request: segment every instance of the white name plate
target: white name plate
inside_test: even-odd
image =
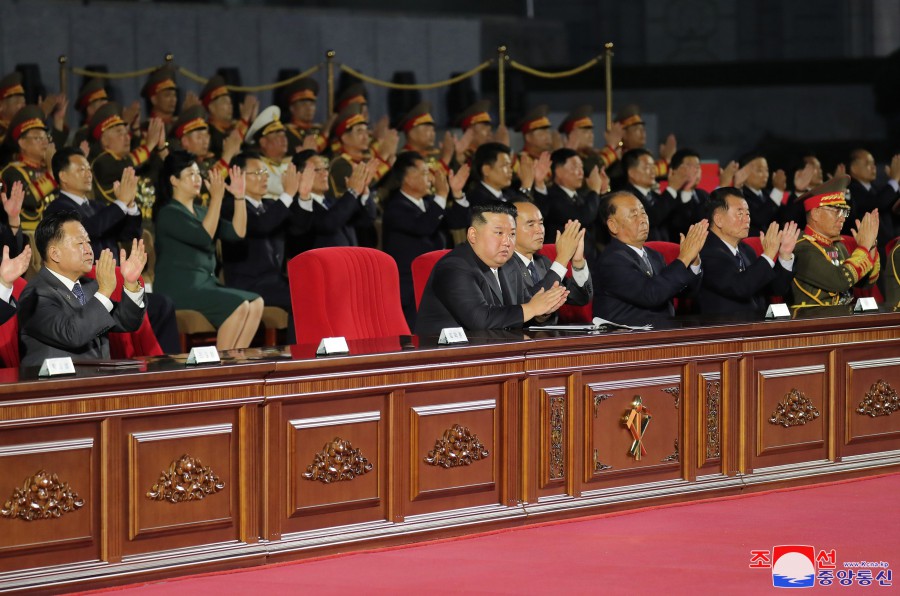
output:
[[[878,311],[878,305],[873,297],[859,297],[854,307],[854,312],[861,312]]]
[[[46,358],[43,362],[39,372],[39,377],[50,377],[66,375],[71,375],[76,373],[71,357],[60,357],[56,358]]]
[[[777,303],[773,304],[770,304],[767,310],[765,317],[766,319],[781,318],[790,318],[791,314],[788,305],[784,303]]]
[[[467,343],[468,340],[463,328],[459,327],[454,328],[446,328],[442,329],[438,340],[438,344],[446,344]]]
[[[331,338],[323,338],[320,343],[316,351],[317,355],[349,354],[349,348],[346,339],[343,337],[333,337]]]
[[[221,361],[219,353],[215,346],[204,346],[202,347],[193,347],[190,352],[186,362],[187,365],[194,365],[212,363],[217,363]]]

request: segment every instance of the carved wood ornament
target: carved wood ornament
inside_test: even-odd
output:
[[[359,449],[354,449],[350,441],[336,437],[333,441],[325,445],[322,451],[315,454],[312,464],[307,467],[307,471],[302,476],[311,481],[319,481],[326,484],[342,481],[350,481],[369,472],[373,469],[373,465],[361,454]]]
[[[182,455],[179,459],[171,463],[168,470],[161,472],[157,483],[146,494],[148,499],[173,503],[201,500],[207,496],[217,493],[224,488],[224,484],[209,467],[204,466],[200,461],[187,455]]]
[[[22,488],[16,488],[0,510],[0,516],[10,519],[20,519],[26,521],[60,518],[62,515],[73,512],[82,507],[85,503],[74,490],[69,487],[68,483],[60,482],[57,475],[49,473],[40,469],[36,474],[25,480]]]
[[[442,437],[436,440],[434,448],[424,459],[427,464],[447,468],[470,465],[475,461],[489,457],[489,452],[475,435],[466,427],[456,424],[444,432]]]
[[[900,397],[890,384],[880,378],[875,384],[873,384],[860,403],[857,409],[857,413],[861,415],[867,415],[871,417],[888,416],[900,409]]]
[[[719,410],[721,395],[721,384],[717,381],[707,381],[706,386],[706,402],[707,406],[706,425],[706,435],[707,439],[706,448],[706,454],[707,458],[715,458],[720,457],[721,451],[719,425]]]
[[[789,392],[777,406],[768,421],[772,424],[780,425],[786,428],[804,425],[819,417],[820,413],[808,397],[795,388]]]

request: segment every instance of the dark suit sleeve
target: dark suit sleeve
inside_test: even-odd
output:
[[[113,311],[110,313],[117,324],[111,331],[120,332],[134,332],[141,326],[146,308],[146,296],[141,305],[136,304],[123,290],[120,301],[114,303]]]
[[[247,208],[247,230],[246,237],[267,237],[276,231],[283,223],[290,213],[288,207],[279,199],[271,200],[267,198],[264,202],[265,210],[261,215]],[[231,221],[233,219],[234,211],[234,197],[229,195],[224,199],[220,218]]]
[[[667,266],[657,275],[650,277],[642,271],[636,261],[622,251],[631,249],[626,247],[605,258],[600,272],[603,277],[599,282],[606,293],[622,301],[647,309],[658,308],[690,286],[699,285],[700,276],[694,274],[677,259]]]
[[[443,305],[464,328],[476,330],[499,329],[510,327],[521,327],[524,323],[521,305],[499,306],[490,305],[484,297],[486,290],[478,282],[477,273],[463,263],[451,262],[433,270],[432,284],[434,293]]]
[[[723,250],[712,249],[703,251],[701,255],[702,268],[704,272],[703,285],[715,294],[738,300],[746,300],[758,295],[775,277],[775,271],[764,258],[760,257],[742,272],[738,271],[735,259],[723,245]]]
[[[356,211],[351,219],[350,224],[356,226],[364,226],[370,224],[376,220],[378,214],[374,191],[370,191],[368,199],[363,203],[359,197],[353,197],[357,203],[358,207]]]
[[[384,206],[383,223],[385,229],[389,229],[412,236],[430,236],[436,232],[442,224],[444,211],[436,202],[430,201],[425,202],[426,210],[424,212],[401,195],[396,195]]]
[[[30,336],[44,344],[66,351],[75,351],[101,335],[116,327],[118,322],[97,299],[90,298],[83,308],[77,309],[67,306],[57,291],[47,286],[36,288],[34,284],[29,284],[24,289],[19,302],[20,310],[19,317],[21,333]]]
[[[16,307],[9,303],[4,300],[0,299],[0,324],[4,323],[13,317],[16,313]]]
[[[11,259],[19,255],[24,248],[25,238],[20,228],[14,235],[10,228],[2,223],[0,223],[0,255],[2,255],[2,247],[9,247],[9,255]]]
[[[554,283],[559,283],[565,287],[570,293],[566,303],[578,306],[583,306],[587,304],[592,300],[593,294],[592,281],[589,277],[583,286],[578,286],[573,277],[566,277],[561,280],[557,273],[550,269],[553,263],[548,257],[537,253],[534,258],[542,263],[547,271],[546,275],[541,279],[538,285],[546,290],[551,289]]]
[[[312,227],[317,234],[332,234],[349,224],[351,220],[357,212],[359,207],[359,199],[346,191],[335,203],[329,210],[314,200],[313,204],[313,216]]]

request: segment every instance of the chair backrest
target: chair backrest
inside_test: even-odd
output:
[[[667,265],[672,263],[677,258],[680,251],[680,245],[676,243],[663,241],[650,241],[645,243],[645,247],[652,249],[660,253],[663,257]]]
[[[359,247],[329,247],[306,251],[291,259],[287,266],[297,343],[318,343],[324,337],[344,337],[348,340],[406,335],[410,332],[401,308],[398,270],[394,259],[382,251]]]
[[[18,319],[14,316],[0,326],[0,366],[12,368],[17,368],[20,363],[20,359],[18,339]],[[19,278],[14,282],[12,295],[17,300],[27,283],[24,278]]]
[[[558,312],[559,317],[558,324],[584,323],[588,323],[592,321],[593,317],[593,311],[592,300],[588,304],[581,306],[566,304],[561,307]],[[554,244],[544,244],[538,252],[547,257],[551,262],[555,260],[557,252]],[[570,262],[567,267],[567,277],[571,277],[572,273],[571,264]]]
[[[123,333],[109,332],[110,356],[116,359],[128,359],[137,356],[156,356],[164,354],[153,331],[146,313],[145,313],[141,325],[136,331]],[[122,299],[124,279],[117,265],[116,270],[116,287],[111,296],[112,301],[118,301]],[[95,279],[95,270],[93,267],[87,276]]]
[[[429,277],[434,266],[443,256],[450,252],[450,249],[442,249],[425,253],[415,258],[411,264],[411,269],[416,305],[417,310]]]
[[[749,236],[741,241],[754,249],[757,257],[762,256],[763,250],[760,238],[757,236]]]

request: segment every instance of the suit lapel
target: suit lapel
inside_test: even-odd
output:
[[[482,271],[482,275],[485,279],[494,297],[496,305],[502,302],[502,290],[498,283],[496,278],[490,268]]]

